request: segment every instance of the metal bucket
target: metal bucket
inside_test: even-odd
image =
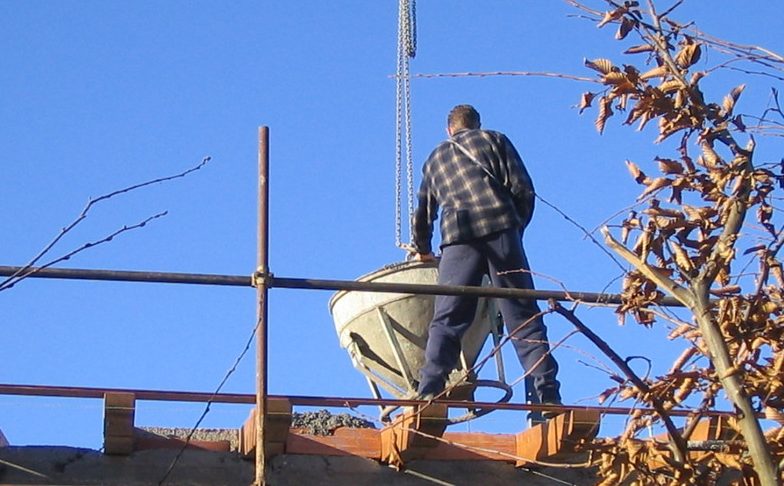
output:
[[[365,375],[374,394],[379,397],[378,386],[398,398],[408,398],[416,389],[419,371],[424,363],[424,353],[429,325],[433,315],[435,296],[391,293],[352,291],[338,291],[330,300],[329,305],[341,346],[347,350],[355,368]],[[448,379],[451,385],[463,378],[465,370],[473,366],[486,340],[497,320],[495,307],[491,300],[480,298],[474,322],[462,339],[461,358],[457,368]],[[358,281],[424,284],[437,284],[437,262],[405,262],[388,266],[359,278]]]

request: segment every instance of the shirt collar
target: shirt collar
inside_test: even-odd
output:
[[[467,128],[463,128],[454,133],[452,135],[450,138],[454,138],[458,135],[472,129]]]

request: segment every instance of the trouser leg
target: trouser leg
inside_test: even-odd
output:
[[[429,327],[428,338],[425,351],[425,363],[420,372],[420,384],[418,390],[420,394],[432,393],[437,394],[443,391],[447,377],[457,364],[461,347],[461,339],[473,321],[477,306],[477,298],[462,296],[436,296],[435,300],[434,315]],[[480,285],[483,276],[486,272],[486,261],[478,250],[471,244],[457,244],[444,247],[439,265],[438,284],[443,285]]]
[[[508,331],[512,338],[516,353],[523,367],[532,377],[536,391],[542,402],[560,402],[560,385],[556,378],[558,367],[557,363],[550,353],[546,328],[535,299],[498,299],[498,304]],[[486,241],[490,276],[494,286],[507,288],[534,289],[533,280],[530,273],[530,268],[517,230],[509,230],[498,234]]]

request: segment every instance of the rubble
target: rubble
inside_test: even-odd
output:
[[[304,430],[311,435],[333,435],[334,431],[340,427],[363,428],[376,428],[374,424],[370,421],[344,413],[334,415],[325,409],[314,412],[294,412],[292,415],[291,427]]]

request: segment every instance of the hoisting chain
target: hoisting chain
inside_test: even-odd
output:
[[[409,239],[412,239],[410,222],[414,209],[413,160],[412,137],[410,71],[409,64],[411,58],[415,57],[416,47],[415,0],[400,0],[399,5],[396,88],[396,139],[395,192],[395,242],[397,247],[407,249],[409,245],[402,243],[402,169],[403,147],[405,143],[406,163],[407,198],[409,225]]]

